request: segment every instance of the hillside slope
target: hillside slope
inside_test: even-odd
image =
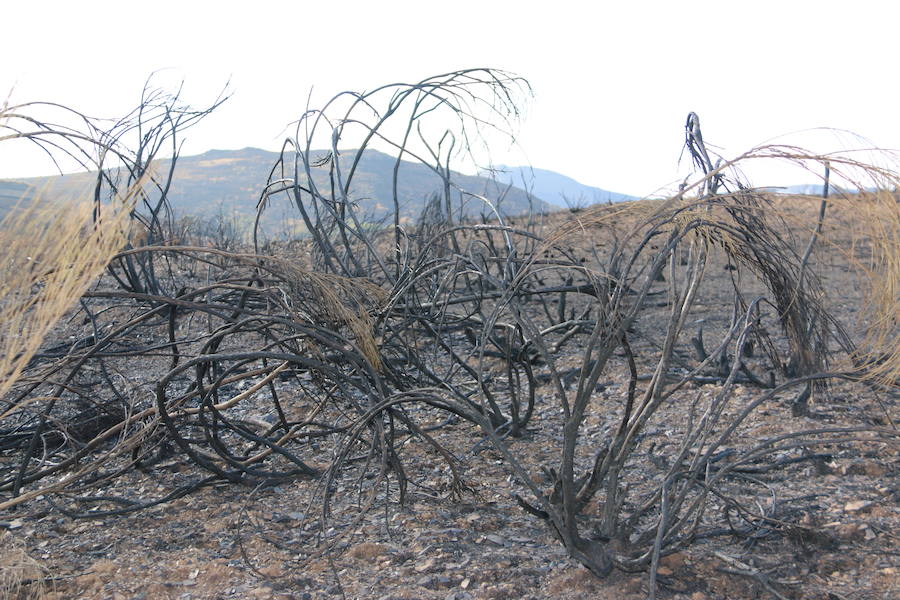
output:
[[[636,200],[636,197],[583,184],[569,177],[554,171],[526,166],[498,166],[494,172],[495,178],[499,181],[526,189],[536,196],[547,202],[560,206],[573,207],[582,207],[590,204]]]
[[[200,155],[179,157],[169,195],[176,214],[203,217],[233,215],[240,221],[251,220],[270,171],[278,158],[278,153],[252,148],[234,151],[213,150]],[[393,209],[393,190],[392,177],[396,159],[378,151],[368,150],[358,166],[350,188],[350,197],[357,203],[360,216],[368,220],[378,220]],[[32,195],[38,191],[45,197],[64,201],[90,194],[95,176],[94,172],[69,175],[0,181],[0,211],[4,211],[19,198]],[[421,213],[425,201],[442,190],[442,179],[425,165],[402,160],[398,172],[397,194],[401,218],[405,221],[415,221]],[[482,196],[494,203],[499,202],[503,212],[510,215],[521,214],[532,210],[543,211],[551,207],[516,187],[509,187],[485,177],[455,174],[453,180],[458,187],[468,193]],[[272,231],[297,217],[297,212],[288,199],[274,197],[263,222]],[[483,202],[473,197],[465,196],[466,215],[478,215],[487,211]],[[329,189],[328,171],[325,167],[314,169],[313,180],[320,189]],[[341,168],[347,174],[354,153],[348,152],[341,157]],[[158,173],[166,173],[170,166],[170,160],[160,160],[156,168]]]

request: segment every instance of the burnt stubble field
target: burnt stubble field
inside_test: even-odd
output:
[[[326,598],[894,598],[898,592],[897,327],[898,206],[894,173],[833,154],[826,159],[786,147],[760,147],[740,159],[787,160],[868,191],[799,198],[752,188],[738,177],[735,163],[712,164],[694,114],[687,121],[685,144],[698,175],[669,197],[548,214],[510,215],[476,194],[455,188],[443,149],[420,127],[409,127],[396,145],[443,176],[446,188],[426,201],[416,224],[400,223],[397,209],[378,221],[356,213],[352,171],[312,151],[322,127],[335,146],[351,123],[386,137],[392,117],[414,125],[440,108],[476,130],[472,101],[501,121],[515,110],[510,98],[528,84],[502,73],[477,69],[335,99],[342,121],[308,112],[304,138],[291,141],[264,187],[258,210],[285,199],[297,208],[309,234],[291,242],[266,240],[257,229],[242,252],[217,248],[214,237],[191,245],[165,220],[165,201],[146,201],[124,250],[46,335],[9,388],[0,411],[0,506],[5,549],[1,582],[13,597],[86,598]],[[367,121],[354,118],[388,93],[390,109]],[[314,169],[326,170],[333,184],[323,191],[312,184]],[[134,168],[125,188],[147,186],[142,169]],[[344,152],[361,157],[366,145]]]

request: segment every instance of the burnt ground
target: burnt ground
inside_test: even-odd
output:
[[[23,550],[35,563],[26,563],[24,578],[42,579],[45,598],[128,599],[341,598],[506,599],[647,598],[648,574],[617,572],[600,581],[569,556],[545,523],[521,509],[513,497],[524,490],[475,427],[458,425],[436,429],[434,435],[461,461],[466,489],[458,496],[449,489],[447,474],[432,449],[411,438],[403,447],[404,461],[413,466],[405,504],[396,503],[396,490],[388,489],[372,510],[359,512],[353,472],[341,483],[329,521],[310,518],[322,509],[316,480],[301,479],[263,487],[214,482],[184,496],[125,515],[73,518],[64,514],[66,499],[42,496],[0,515],[0,535],[5,548]],[[658,572],[658,599],[808,598],[826,600],[893,598],[900,596],[900,465],[895,446],[867,441],[820,446],[784,455],[782,467],[749,474],[725,485],[771,521],[747,533],[738,514],[727,501],[712,498],[701,537],[684,550],[662,558]],[[842,380],[814,397],[809,416],[791,416],[796,389],[774,397],[737,431],[731,445],[738,450],[782,431],[858,425],[887,428],[897,421],[897,391]],[[140,469],[131,469],[94,485],[91,495],[143,499],[161,498],[179,486],[201,480],[206,474],[176,452]],[[637,451],[641,459],[625,477],[637,490],[661,477],[667,465],[654,461],[685,421],[690,399],[716,393],[719,385],[712,376],[708,382],[695,382],[657,415]],[[507,438],[511,449],[541,487],[550,484],[540,465],[551,465],[559,446],[560,417],[547,384],[537,389],[539,410],[521,438]],[[832,297],[831,308],[852,328],[860,305],[859,284],[845,267],[836,243],[815,256]],[[587,439],[607,431],[629,383],[624,356],[617,356],[595,392],[596,406],[583,430]],[[697,307],[696,322],[710,338],[723,323],[719,308],[730,303],[732,270],[721,260],[711,266],[714,283]],[[639,317],[634,333],[636,354],[651,353],[667,313],[663,303]],[[117,374],[137,391],[153,386],[163,367],[150,361],[144,366]],[[734,387],[733,411],[768,391],[750,383]],[[334,542],[334,550],[323,556],[310,555],[307,541],[318,532]],[[302,395],[286,381],[277,384],[298,412],[307,409]],[[63,323],[45,345],[51,347],[68,337],[76,323]],[[561,367],[577,365],[577,343],[560,362]],[[35,581],[22,587],[23,598],[42,587]],[[586,520],[599,510],[595,502],[584,510]],[[21,556],[10,550],[2,560],[12,561]]]

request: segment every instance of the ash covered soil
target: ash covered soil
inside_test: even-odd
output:
[[[339,598],[506,599],[647,598],[649,574],[617,571],[600,580],[568,555],[549,525],[521,508],[514,498],[525,491],[478,428],[435,413],[430,434],[459,461],[463,486],[455,486],[445,463],[432,446],[410,435],[398,447],[410,480],[403,505],[394,479],[380,484],[371,507],[365,470],[352,465],[336,479],[327,519],[322,518],[321,478],[301,477],[276,483],[211,481],[183,495],[131,513],[103,515],[123,503],[78,503],[79,490],[44,495],[0,514],[1,561],[24,563],[22,597],[41,590],[45,598],[134,599]],[[900,462],[894,445],[868,441],[862,433],[856,442],[785,451],[780,468],[746,472],[723,485],[756,516],[744,514],[724,497],[712,497],[698,540],[659,561],[656,598],[673,599],[807,598],[824,600],[900,598]],[[812,399],[809,416],[791,416],[797,388],[775,396],[737,430],[728,448],[739,451],[787,430],[866,426],[888,429],[897,421],[897,390],[838,380]],[[140,500],[161,499],[210,475],[175,450],[140,468],[107,469],[107,477],[80,491],[85,496]],[[625,474],[625,482],[636,490],[659,482],[668,469],[666,448],[688,420],[692,401],[715,394],[722,383],[714,376],[688,385],[655,416],[635,454],[643,459]],[[552,483],[544,465],[555,465],[561,442],[562,415],[550,384],[539,378],[536,412],[520,438],[506,437],[510,450],[528,469],[533,482],[550,494]],[[814,257],[830,295],[830,309],[853,329],[861,303],[859,283],[844,265],[841,250],[853,241],[840,239],[841,215],[828,222],[835,243],[821,246]],[[601,440],[615,423],[630,381],[626,357],[618,352],[598,384],[582,436]],[[711,283],[691,317],[710,339],[728,323],[734,272],[723,258],[710,264]],[[165,372],[168,356],[109,366],[120,387],[147,394]],[[651,355],[660,342],[669,310],[662,301],[642,313],[631,332],[635,356]],[[275,384],[287,412],[302,416],[316,408],[294,381],[279,379]],[[769,390],[748,382],[734,386],[730,410],[737,411]],[[64,321],[44,345],[53,348],[81,331],[83,323]],[[583,336],[563,349],[557,368],[578,367]],[[596,499],[582,511],[587,523],[601,511]],[[146,332],[146,344],[166,338],[164,329]],[[332,550],[319,554],[311,541],[326,539]],[[815,214],[814,201],[795,209]],[[1,465],[14,464],[15,455],[5,453]],[[654,365],[638,362],[642,376]],[[572,249],[587,256],[590,248],[583,245]],[[184,324],[202,330],[203,322]]]

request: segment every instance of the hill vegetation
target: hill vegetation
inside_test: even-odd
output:
[[[279,153],[251,148],[240,150],[214,150],[195,156],[178,157],[167,198],[176,216],[208,220],[234,219],[244,231],[251,229],[266,179],[279,158]],[[371,148],[362,157],[355,174],[351,200],[366,219],[374,223],[380,221],[393,210],[392,178],[397,159]],[[42,198],[68,202],[84,197],[97,179],[96,171],[76,174],[0,181],[0,212],[20,199],[40,192]],[[400,202],[401,222],[408,224],[418,220],[428,200],[443,191],[443,180],[432,168],[419,162],[404,160],[399,165],[397,194]],[[552,206],[516,187],[485,177],[451,173],[453,180],[461,189],[484,197],[510,215],[551,210]],[[263,227],[275,237],[304,232],[304,226],[288,201],[279,201],[275,198],[271,209],[263,217]],[[327,166],[310,169],[316,185],[325,189],[329,184]],[[467,203],[467,214],[476,218],[486,210],[484,204],[471,198]],[[152,167],[159,173],[168,173],[172,166],[170,159],[158,159]],[[341,158],[341,166],[348,171],[355,152],[349,149]],[[324,151],[312,151],[311,156],[316,162],[329,154]]]

